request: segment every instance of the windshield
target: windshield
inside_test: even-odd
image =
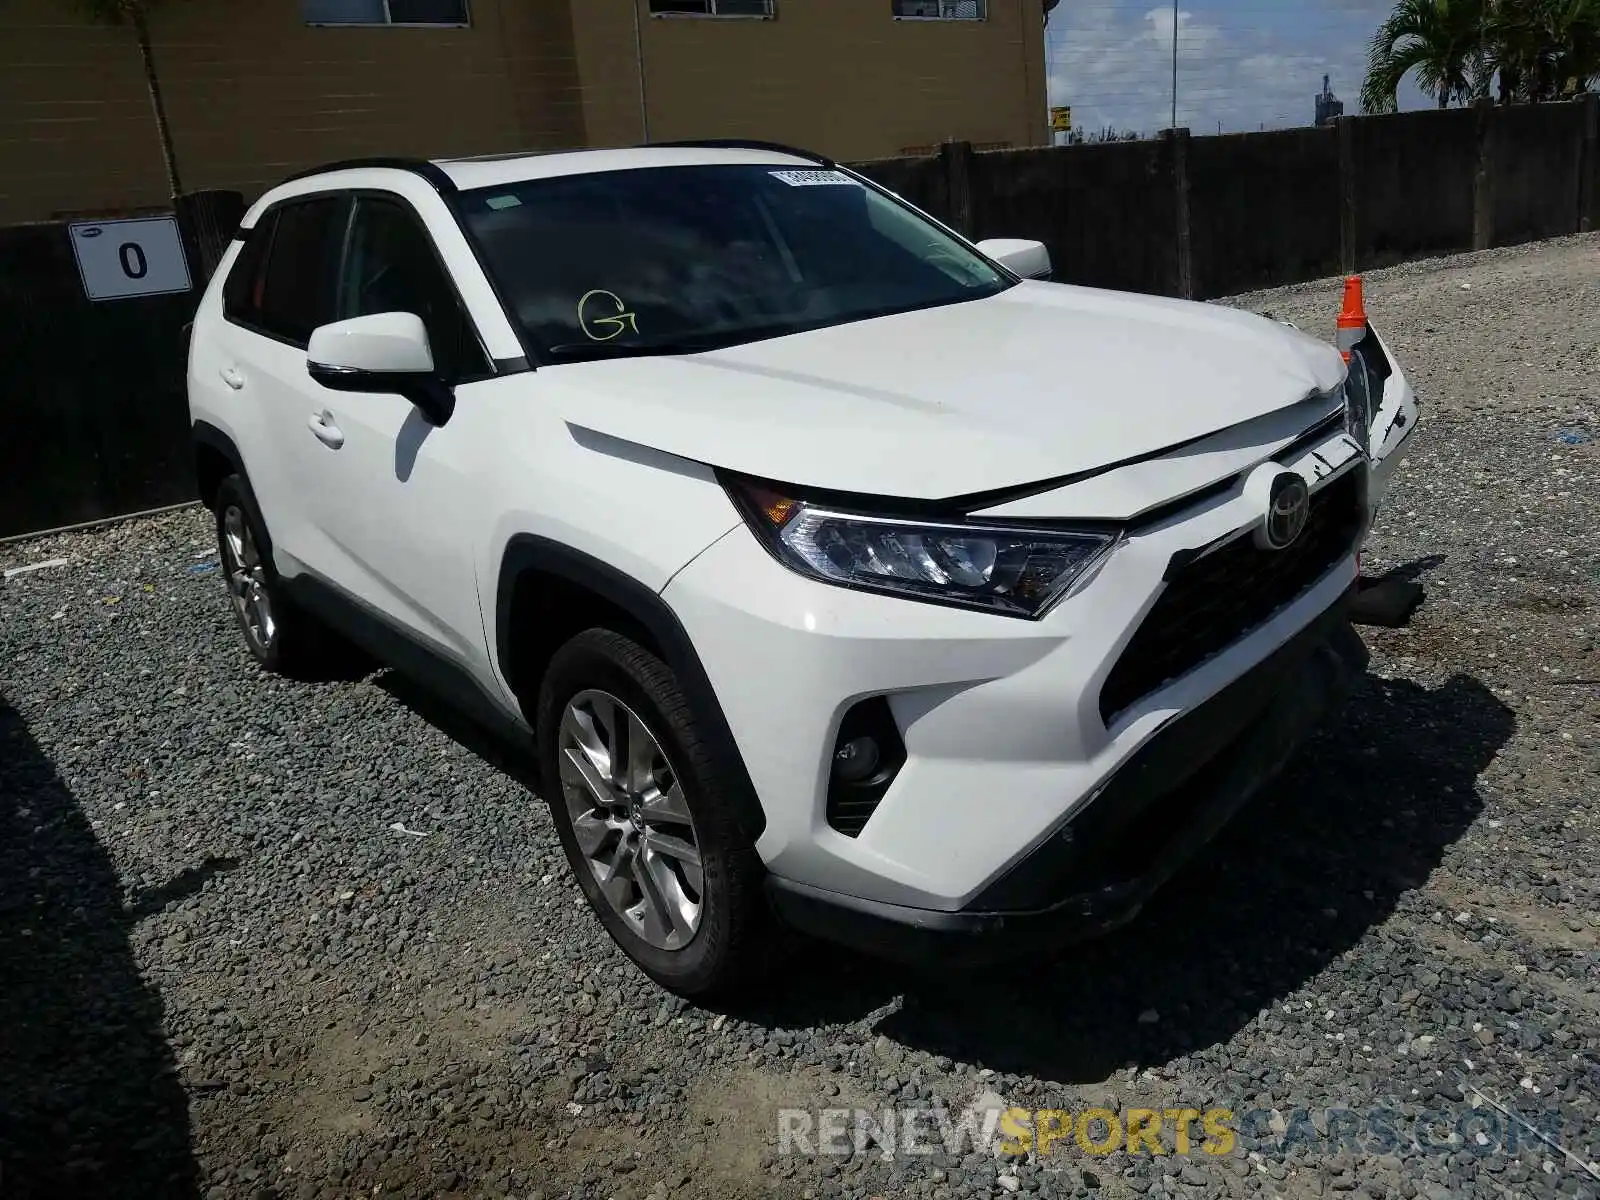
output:
[[[983,298],[1013,285],[1011,280],[940,229],[893,200],[837,171],[762,165],[710,165],[638,169],[537,179],[462,194],[465,221],[513,315],[532,344],[556,361],[704,350],[889,314]]]

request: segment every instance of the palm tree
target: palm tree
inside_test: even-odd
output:
[[[1567,0],[1559,5],[1557,52],[1553,64],[1553,81],[1559,97],[1567,98],[1593,89],[1594,82],[1600,75],[1600,0]]]
[[[181,180],[148,30],[148,15],[154,0],[79,0],[92,18],[107,24],[127,27],[131,30],[139,50],[172,198],[182,196]]]
[[[1556,28],[1564,20],[1560,10],[1568,6],[1561,0],[1524,0],[1509,3],[1493,0],[1485,27],[1485,46],[1498,71],[1499,99],[1501,104],[1546,100],[1559,36]]]
[[[1519,4],[1499,0],[1489,25],[1489,47],[1501,64],[1501,101],[1518,100],[1536,102],[1567,98],[1586,89],[1593,78],[1600,73],[1600,4],[1593,0],[1524,0]]]
[[[1382,24],[1370,43],[1368,72],[1360,98],[1366,112],[1392,112],[1398,107],[1397,93],[1401,81],[1413,71],[1422,90],[1433,97],[1441,109],[1485,93],[1490,72],[1485,51],[1485,31],[1490,0],[1400,0],[1388,19]]]
[[[1600,0],[1402,0],[1372,39],[1361,103],[1368,112],[1394,111],[1398,85],[1413,70],[1419,84],[1443,108],[1452,103],[1488,98],[1496,82],[1500,103],[1537,102],[1571,97],[1585,90],[1600,74]]]

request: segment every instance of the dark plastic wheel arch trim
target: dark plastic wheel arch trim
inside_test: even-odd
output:
[[[242,459],[234,442],[227,434],[207,421],[197,419],[192,422],[192,438],[195,443],[206,445],[218,451],[232,463],[240,475],[244,473]]]
[[[502,558],[497,587],[495,619],[497,660],[505,680],[512,681],[512,601],[519,577],[530,572],[552,575],[592,592],[639,622],[655,641],[693,707],[706,747],[726,774],[727,792],[735,807],[734,815],[752,844],[765,829],[765,814],[712,684],[689,637],[673,610],[654,590],[600,560],[553,540],[523,533],[511,538]]]
[[[192,440],[196,448],[203,445],[219,453],[231,464],[234,474],[238,474],[259,515],[261,506],[254,496],[252,484],[241,455],[235,443],[225,432],[206,421],[197,419],[191,423]],[[260,548],[269,558],[273,549],[272,537],[264,513],[260,517],[262,540],[263,544]],[[195,461],[196,481],[198,486],[198,463]]]
[[[232,439],[219,428],[206,421],[197,419],[192,422],[191,431],[192,441],[196,450],[203,446],[217,452],[231,464],[235,473],[245,477],[245,472],[241,455]],[[195,464],[197,476],[196,482],[198,487],[198,461]]]

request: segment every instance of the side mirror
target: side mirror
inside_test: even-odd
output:
[[[454,412],[454,391],[437,376],[425,325],[417,315],[400,311],[367,315],[330,323],[314,329],[307,347],[307,370],[312,379],[322,386],[337,391],[401,395],[415,405],[431,425],[442,426]]]
[[[976,243],[978,250],[1014,273],[1025,278],[1047,280],[1051,278],[1053,270],[1048,250],[1040,241],[1019,239],[989,239]]]

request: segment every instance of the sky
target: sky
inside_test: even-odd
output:
[[[1314,102],[1326,73],[1347,114],[1357,114],[1368,40],[1392,7],[1392,0],[1178,0],[1178,122],[1198,134],[1246,131],[1310,124],[1314,118]],[[1062,0],[1048,20],[1047,35],[1051,105],[1072,105],[1074,126],[1089,131],[1106,127],[1150,133],[1171,122],[1173,7],[1153,0]],[[1430,103],[1408,79],[1399,96],[1401,108],[1417,108]]]

